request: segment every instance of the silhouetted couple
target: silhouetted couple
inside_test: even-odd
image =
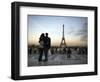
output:
[[[42,61],[43,52],[45,56],[45,60],[43,61],[48,61],[48,52],[50,48],[51,44],[51,41],[49,37],[48,38],[48,33],[44,33],[46,34],[42,33],[39,39],[39,45],[40,43],[39,50],[40,51],[39,58],[38,62],[39,60],[39,62]]]

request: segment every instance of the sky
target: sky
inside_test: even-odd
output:
[[[27,34],[28,38],[28,45],[32,45],[32,44],[36,45],[40,44],[38,43],[39,39],[39,38],[41,34],[42,33],[48,33],[50,38],[51,38],[51,45],[55,46],[59,46],[61,42],[62,38],[63,25],[64,23],[64,32],[66,44],[69,46],[86,46],[87,44],[87,40],[88,34],[87,36],[88,32],[87,34],[88,27],[87,22],[88,24],[88,18],[86,17],[79,17],[63,16],[54,16],[38,15],[28,15],[27,18],[27,22],[28,36]]]

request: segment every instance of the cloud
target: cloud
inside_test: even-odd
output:
[[[73,33],[79,37],[81,41],[85,41],[86,43],[88,36],[88,32],[87,23],[84,23],[82,28],[80,29],[75,33]]]
[[[72,30],[66,33],[69,34],[69,35],[74,33],[74,31]]]

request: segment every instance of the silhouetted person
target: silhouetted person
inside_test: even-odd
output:
[[[55,49],[51,48],[51,54],[54,54],[54,50]]]
[[[63,48],[63,54],[66,54],[66,48]]]
[[[39,44],[40,42],[39,49],[39,54],[40,52],[39,57],[39,61],[42,61],[42,59],[44,48],[44,36],[45,38],[44,33],[42,33],[39,39]]]
[[[32,47],[28,48],[28,52],[31,56],[32,52],[32,48],[30,48]]]
[[[44,39],[44,50],[45,60],[43,61],[48,61],[48,52],[51,46],[51,40],[48,36],[48,33],[46,33],[46,35]]]
[[[68,58],[72,57],[71,56],[71,50],[72,49],[68,48],[67,55]]]

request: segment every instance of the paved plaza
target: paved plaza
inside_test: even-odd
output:
[[[68,59],[67,54],[58,54],[48,55],[48,61],[47,62],[41,61],[43,62],[38,62],[38,59],[39,55],[37,54],[29,54],[28,57],[28,66],[45,66],[58,65],[72,65],[83,64],[87,64],[87,55],[83,54],[71,54],[71,57],[69,58]],[[44,61],[44,56],[42,58]]]

